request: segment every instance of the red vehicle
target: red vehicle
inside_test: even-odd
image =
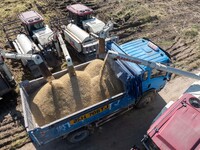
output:
[[[143,145],[144,145],[147,150],[155,150],[159,149],[164,150],[200,150],[200,100],[191,94],[186,93],[182,96],[175,102],[170,102],[164,107],[160,113],[154,120],[151,126],[142,140]]]

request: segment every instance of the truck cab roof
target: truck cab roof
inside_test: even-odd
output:
[[[84,16],[90,14],[94,13],[92,12],[94,11],[90,8],[82,4],[75,4],[67,6],[67,10],[79,16]]]
[[[120,48],[123,49],[124,53],[125,53],[130,56],[136,57],[141,59],[154,62],[165,63],[170,63],[166,61],[170,60],[169,59],[169,58],[163,50],[159,47],[150,41],[146,39],[140,39],[132,41],[131,41],[121,45],[120,44]],[[145,70],[147,67],[148,66],[140,65],[139,65],[141,68]]]
[[[200,118],[200,100],[190,94],[184,94],[183,96],[172,105],[152,124],[150,128],[147,132],[149,137],[150,137],[154,144],[155,144],[161,149],[200,149],[199,139],[200,135],[200,128],[199,124]]]
[[[126,54],[130,56],[139,58],[145,60],[149,61],[162,63],[167,64],[165,63],[170,63],[170,59],[167,53],[159,47],[152,42],[150,40],[141,38],[142,39],[133,40],[119,46],[118,46],[115,44],[111,44],[108,48],[112,49],[115,51]],[[131,62],[124,62],[126,61],[122,62],[129,67],[127,68],[134,68],[136,74],[142,74],[140,73],[149,69],[149,67],[143,65],[139,65]]]
[[[27,11],[25,12],[24,12],[19,15],[19,18],[22,22],[23,23],[27,25],[33,24],[44,21],[43,17],[35,11]]]

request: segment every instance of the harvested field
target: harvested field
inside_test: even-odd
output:
[[[29,0],[25,1],[21,0],[2,0],[0,6],[0,21],[2,22],[8,19],[8,18],[15,19],[17,14],[21,11],[32,9],[36,10],[43,15],[47,23],[51,16],[57,15],[58,16],[64,16],[68,14],[65,9],[66,5],[71,3],[82,2],[94,9],[98,18],[106,22],[111,19],[114,23],[114,29],[111,33],[120,36],[120,44],[130,40],[145,37],[150,39],[169,52],[173,57],[177,57],[173,61],[176,67],[191,71],[199,68],[200,60],[199,62],[200,54],[200,31],[199,21],[200,19],[200,13],[199,9],[200,5],[200,1],[194,0],[186,1],[188,0],[171,0],[167,1],[161,0],[153,0],[149,1],[145,0],[88,0],[78,0],[74,1],[70,0],[43,0],[39,1]],[[21,102],[18,95],[18,101],[16,97],[8,98],[5,101],[0,101],[1,108],[0,127],[6,127],[10,133],[14,134],[17,126],[8,127],[4,122],[9,124],[9,120],[16,122],[12,114],[16,112],[16,108],[20,113],[15,114],[22,121],[18,123],[23,127],[23,123]],[[22,66],[20,61],[10,60],[6,60],[12,71],[17,81],[20,82],[21,80],[32,79],[28,70]],[[0,149],[17,149],[28,142],[21,137],[20,134],[16,134],[16,139],[18,140],[22,139],[16,148],[13,144],[16,140],[11,138],[13,136],[5,136],[4,141],[0,145]],[[122,145],[128,141],[132,144],[133,139],[126,139],[126,141],[120,138],[120,142],[112,143],[110,147],[111,149],[116,143],[120,143],[122,150]],[[0,47],[4,48],[5,40],[2,30],[0,32]],[[113,132],[108,135],[113,135],[114,131],[110,131],[108,126],[107,131]],[[18,102],[13,107],[13,100]],[[143,124],[141,123],[138,127],[142,128]],[[176,84],[170,86],[175,86],[181,83],[180,82]],[[96,139],[96,141],[99,141],[98,135]],[[3,135],[5,130],[0,133]],[[120,133],[124,133],[123,129]],[[110,145],[109,141],[106,145]],[[129,129],[126,133],[129,134]],[[80,145],[76,147],[79,149]],[[90,83],[95,85],[95,80],[94,83]],[[82,149],[87,148],[87,146]]]

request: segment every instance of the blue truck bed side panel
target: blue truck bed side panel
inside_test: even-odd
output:
[[[37,128],[31,131],[29,131],[29,135],[32,137],[33,141],[39,145],[41,145],[53,140],[61,136],[69,133],[75,130],[85,126],[97,120],[106,116],[109,114],[111,114],[116,111],[120,109],[125,108],[133,103],[133,101],[132,97],[128,96],[126,94],[121,96],[120,96],[113,99],[112,98],[105,102],[101,104],[81,112],[82,113],[76,113],[76,114],[69,117],[64,118],[59,121],[53,122],[53,124],[39,128]],[[97,108],[105,109],[101,112],[98,113],[94,111],[96,110],[97,111],[101,110]],[[88,117],[86,116],[90,114],[94,114],[95,115],[90,115],[90,117],[86,118]]]

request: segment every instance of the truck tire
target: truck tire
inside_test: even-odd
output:
[[[156,95],[155,96],[155,91],[153,90],[150,91],[144,94],[143,95],[139,100],[137,104],[136,105],[137,108],[143,108],[147,106],[145,105],[147,105],[154,99]]]
[[[77,143],[85,139],[89,136],[90,133],[88,129],[82,129],[75,131],[68,135],[67,140],[71,143]]]

